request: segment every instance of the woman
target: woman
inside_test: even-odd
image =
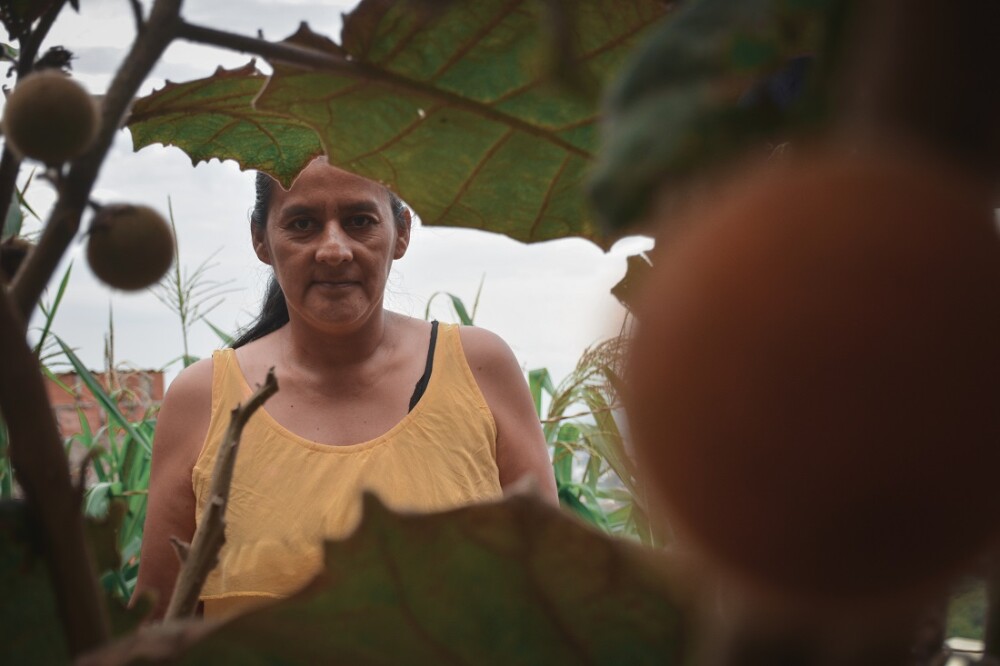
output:
[[[439,326],[384,310],[383,297],[391,263],[405,254],[410,237],[410,212],[384,186],[331,166],[321,157],[308,165],[287,191],[262,174],[250,226],[256,255],[273,269],[275,278],[260,319],[234,346],[183,370],[171,385],[163,403],[156,432],[145,531],[137,590],[157,592],[156,618],[163,614],[180,566],[169,542],[171,535],[189,542],[207,498],[211,469],[231,411],[274,366],[280,389],[252,418],[244,431],[227,511],[227,542],[202,594],[205,616],[228,616],[295,591],[320,569],[320,539],[345,537],[358,522],[361,490],[373,490],[390,506],[403,510],[432,511],[499,497],[503,488],[524,477],[532,477],[548,501],[556,502],[554,481],[542,434],[521,370],[507,345],[494,334],[472,327]]]

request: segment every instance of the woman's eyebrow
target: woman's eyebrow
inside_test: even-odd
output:
[[[367,213],[378,214],[380,211],[378,204],[370,200],[359,200],[357,201],[340,203],[337,208],[339,214],[343,215],[348,214]]]

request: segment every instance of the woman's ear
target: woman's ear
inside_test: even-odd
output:
[[[409,243],[412,220],[411,213],[409,208],[405,208],[402,214],[405,220],[405,225],[396,225],[397,235],[394,252],[393,260],[398,260],[404,256]]]
[[[261,262],[270,265],[271,263],[269,250],[266,241],[266,231],[257,227],[255,224],[251,226],[252,245],[255,253]]]

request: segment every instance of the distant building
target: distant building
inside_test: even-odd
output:
[[[80,412],[84,415],[93,433],[109,423],[107,413],[77,374],[70,372],[55,375],[61,385],[51,380],[46,381],[49,400],[53,407],[61,435],[66,438],[81,432]],[[164,390],[163,372],[156,370],[115,371],[110,377],[108,373],[94,373],[95,378],[112,395],[117,395],[118,408],[130,422],[139,422],[146,414],[155,414],[162,401]]]

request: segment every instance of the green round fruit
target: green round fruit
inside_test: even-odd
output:
[[[151,286],[160,280],[170,267],[174,257],[174,240],[170,226],[160,214],[150,207],[139,205],[118,204],[103,206],[92,220],[87,245],[87,257],[89,265],[96,276],[111,287],[128,291],[138,290]]]
[[[927,159],[826,151],[792,157],[736,181],[689,214],[658,253],[636,313],[639,326],[631,355],[627,409],[644,472],[665,503],[674,528],[721,570],[782,598],[833,605],[894,598],[944,581],[1000,535],[1000,497],[996,481],[1000,463],[1000,238],[988,194],[966,182],[963,176]]]
[[[98,131],[98,113],[94,101],[83,87],[60,71],[47,69],[29,75],[19,82],[7,98],[2,119],[2,129],[9,146],[19,155],[41,161],[49,165],[59,165],[82,154],[92,143]]]

